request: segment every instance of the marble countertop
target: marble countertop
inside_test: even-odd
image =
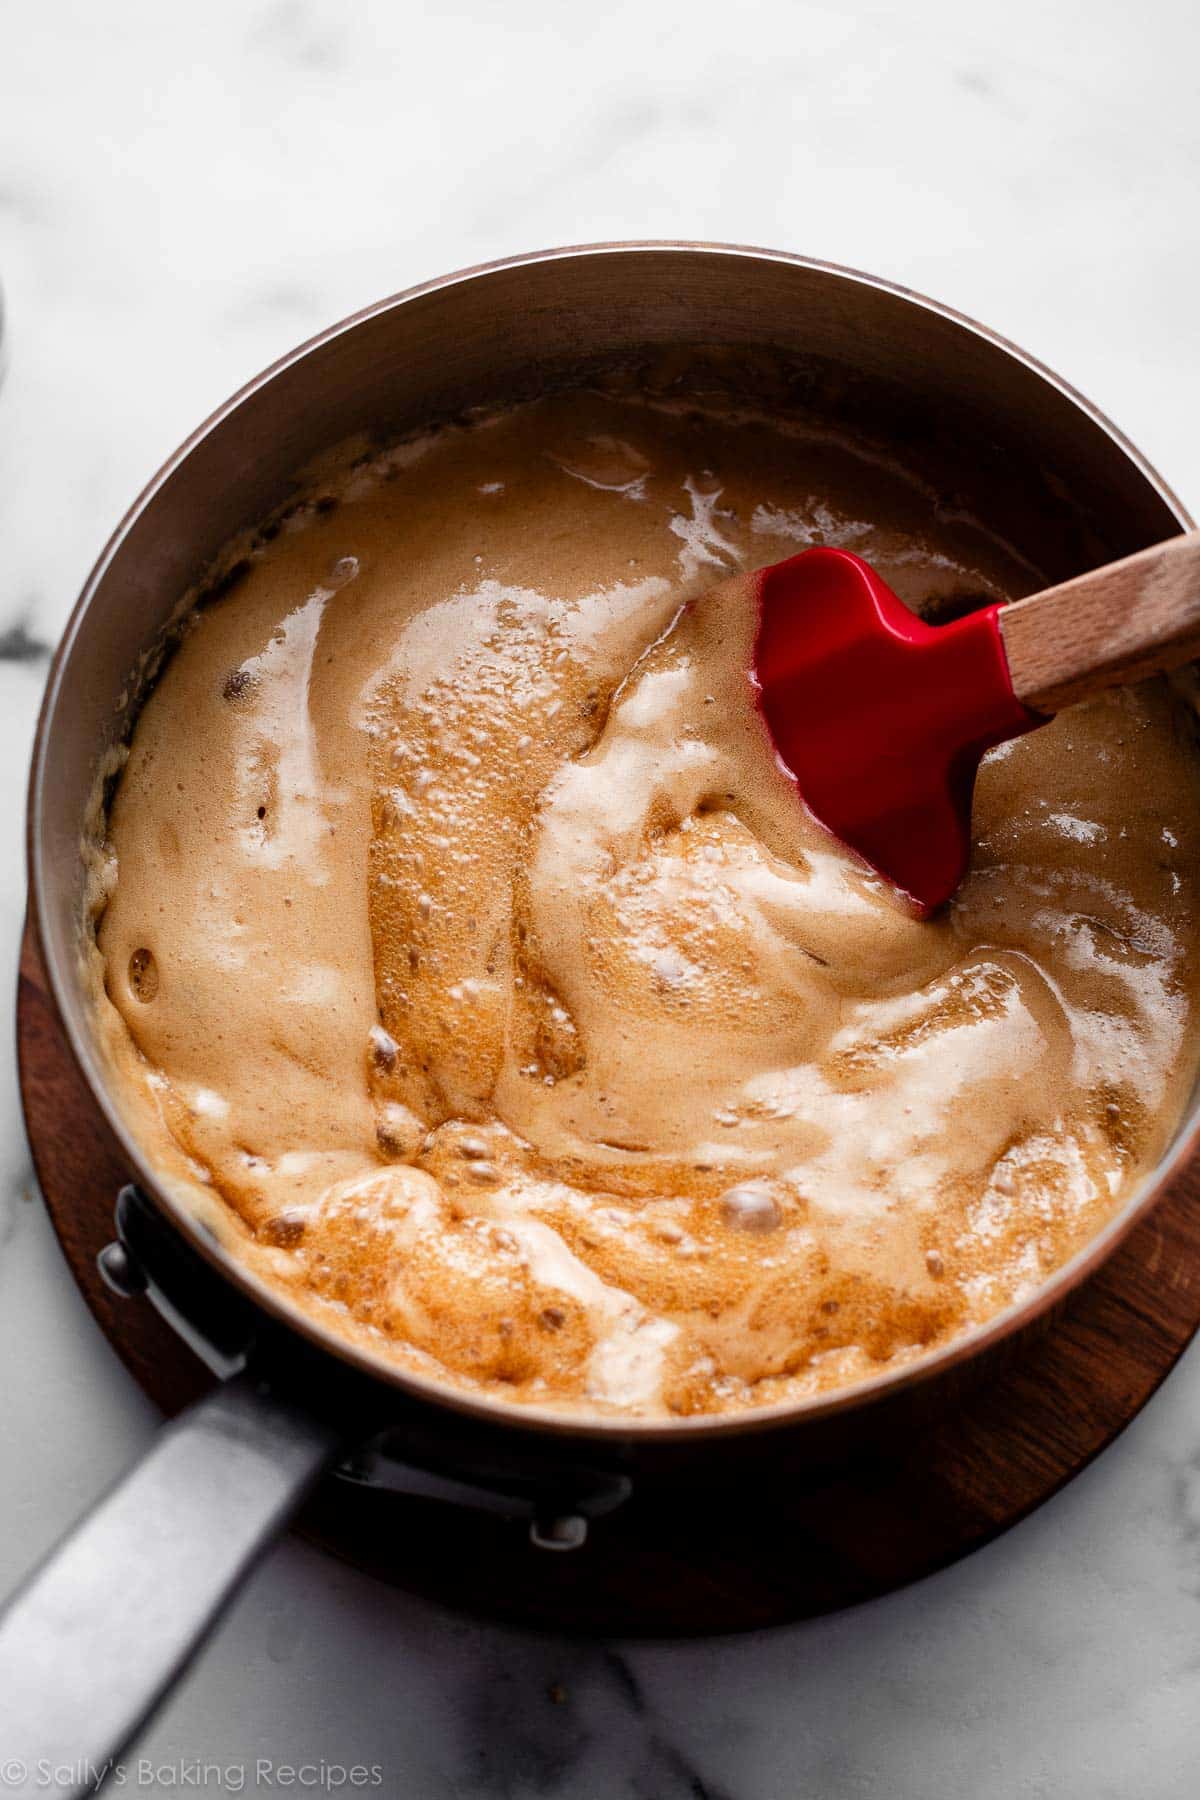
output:
[[[212,0],[204,7],[16,1],[4,11],[0,68],[0,277],[8,299],[10,375],[0,399],[0,752],[13,773],[0,798],[0,955],[11,991],[24,901],[21,780],[49,650],[102,540],[143,481],[197,420],[276,354],[358,305],[440,271],[553,242],[665,235],[765,243],[873,269],[977,315],[1047,360],[1117,419],[1192,507],[1200,510],[1200,444],[1190,420],[1200,372],[1197,328],[1200,14],[1181,0],[1068,0],[991,6],[744,0],[736,7],[619,0],[596,12],[535,0],[445,0],[438,8],[329,0]],[[143,1743],[159,1794],[195,1792],[197,1762],[245,1769],[243,1792],[272,1790],[254,1761],[377,1764],[388,1795],[603,1800],[1012,1800],[1179,1800],[1200,1762],[1200,1351],[1194,1349],[1121,1441],[1066,1491],[994,1546],[916,1588],[841,1616],[746,1639],[654,1646],[567,1643],[498,1629],[399,1596],[291,1541],[259,1573]],[[0,1063],[0,1411],[8,1452],[0,1463],[0,1589],[10,1585],[147,1440],[156,1421],[78,1300],[35,1193],[9,1049]]]

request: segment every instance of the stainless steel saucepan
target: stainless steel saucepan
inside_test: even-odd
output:
[[[85,1783],[33,1786],[39,1762],[101,1765],[122,1748],[178,1673],[255,1559],[288,1521],[311,1483],[331,1473],[387,1480],[401,1470],[454,1498],[527,1516],[536,1541],[556,1549],[580,1544],[590,1521],[620,1502],[644,1469],[695,1474],[787,1439],[825,1457],[951,1402],[962,1381],[979,1378],[1090,1276],[1195,1149],[1199,1117],[1194,1103],[1166,1157],[1100,1236],[1030,1299],[929,1359],[845,1392],[736,1417],[580,1422],[469,1396],[355,1350],[260,1286],[193,1219],[147,1161],[113,1100],[80,973],[82,820],[103,751],[129,730],[139,696],[130,678],[181,600],[230,540],[283,505],[314,456],[362,433],[377,441],[460,414],[463,408],[577,382],[616,365],[650,364],[665,384],[721,383],[879,444],[928,473],[949,505],[968,504],[1052,582],[1172,535],[1192,522],[1135,449],[1080,396],[1012,345],[938,304],[861,274],[766,250],[665,242],[550,251],[448,276],[385,301],[330,329],[262,374],[197,430],[157,475],[116,530],[85,587],[52,665],[35,747],[29,801],[30,898],[54,1002],[84,1077],[126,1155],[130,1177],[103,1269],[115,1287],[147,1292],[222,1377],[209,1396],[162,1431],[150,1453],[80,1524],[11,1601],[0,1623],[0,1694],[6,1756],[26,1763],[32,1793],[84,1791]]]

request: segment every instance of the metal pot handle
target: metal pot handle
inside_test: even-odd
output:
[[[64,1538],[0,1612],[0,1766],[6,1796],[81,1796],[90,1793],[192,1658],[244,1578],[292,1516],[308,1489],[342,1444],[335,1427],[276,1396],[245,1373],[222,1384],[163,1429],[147,1456],[125,1475]]]

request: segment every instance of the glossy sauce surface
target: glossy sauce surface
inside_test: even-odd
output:
[[[747,680],[755,621],[749,590],[713,586],[820,540],[864,554],[910,604],[937,611],[1032,590],[1038,574],[900,471],[826,438],[597,395],[575,395],[437,434],[353,471],[286,523],[227,596],[197,612],[140,717],[103,850],[97,991],[123,1092],[148,1145],[257,1271],[337,1329],[422,1372],[480,1391],[561,1410],[679,1414],[745,1408],[850,1383],[925,1353],[1029,1291],[1095,1232],[1165,1143],[1193,1080],[1200,786],[1187,709],[1160,683],[1080,709],[987,758],[978,787],[974,868],[950,909],[925,923],[807,819],[773,756]]]

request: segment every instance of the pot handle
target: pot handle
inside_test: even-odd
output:
[[[62,1540],[0,1612],[0,1710],[3,1714],[0,1766],[4,1797],[89,1795],[191,1659],[250,1570],[287,1523],[313,1482],[342,1446],[334,1427],[278,1397],[245,1373],[219,1386],[163,1428],[147,1456],[123,1477]]]

